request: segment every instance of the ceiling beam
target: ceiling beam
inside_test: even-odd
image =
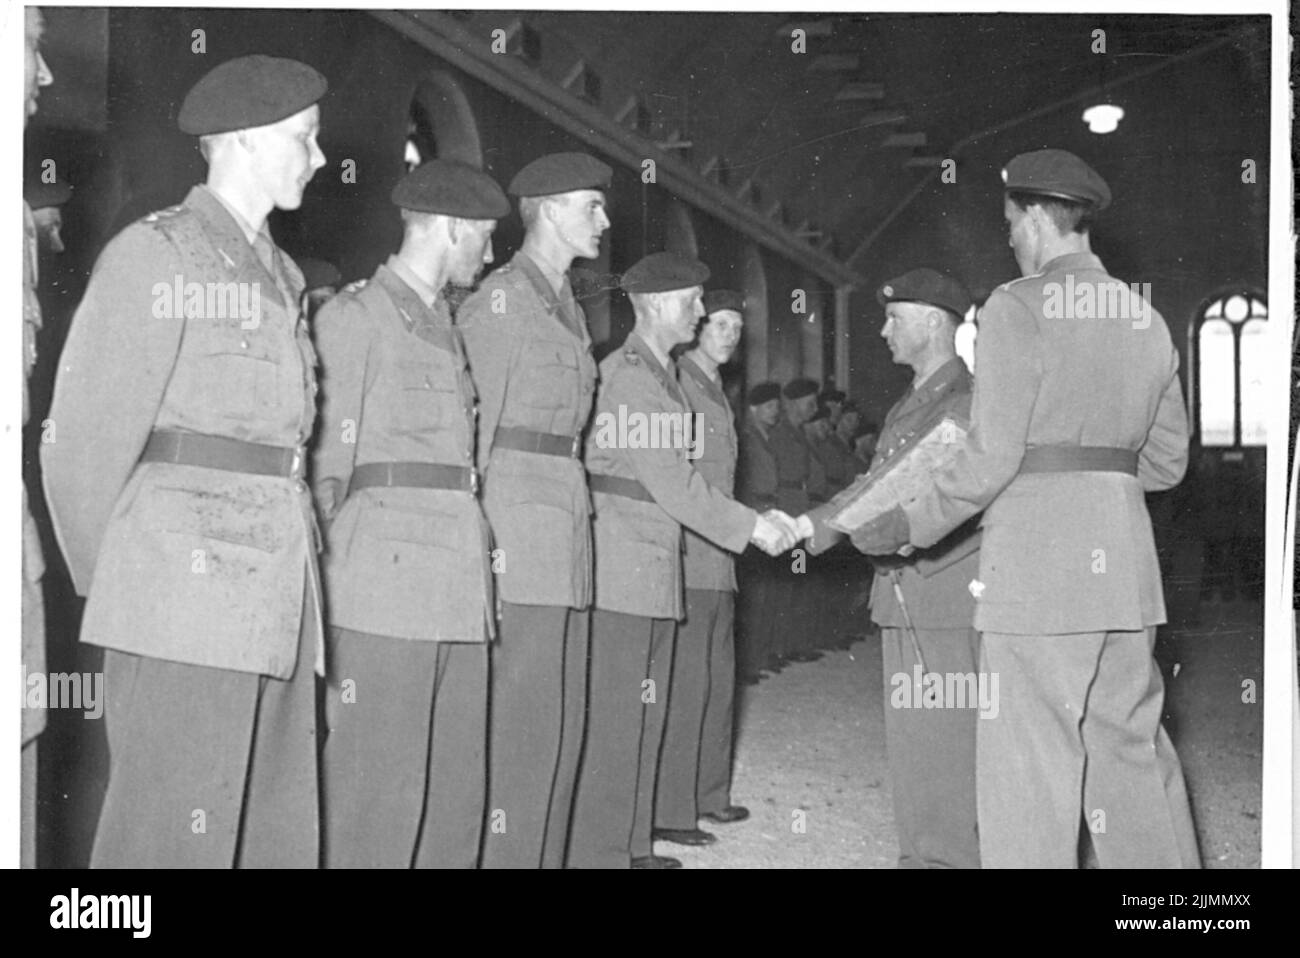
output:
[[[961,139],[948,150],[948,156],[954,158],[979,141],[1072,106],[1095,95],[1096,84],[1088,86],[1077,93],[975,132]],[[1149,65],[1107,81],[1107,89],[1111,90],[1170,68],[1197,59],[1226,46],[1240,42],[1240,35],[1222,37],[1178,56],[1163,58]],[[891,224],[931,183],[941,167],[934,167],[924,176],[859,243],[845,261],[851,265],[861,261],[871,247]]]
[[[662,151],[594,105],[580,99],[518,60],[493,55],[488,45],[451,16],[435,11],[379,10],[370,15],[432,52],[435,56],[497,90],[619,164],[640,174],[644,159],[655,159],[659,185],[685,202],[701,209],[763,246],[835,284],[859,285],[865,280],[858,271],[805,242],[717,184],[703,177],[688,161],[670,151]]]

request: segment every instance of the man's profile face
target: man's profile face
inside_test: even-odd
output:
[[[709,314],[699,333],[699,349],[711,360],[720,366],[728,362],[737,350],[741,338],[743,326],[743,318],[739,312],[729,309],[722,309]]]
[[[657,325],[667,333],[672,344],[689,343],[694,339],[696,326],[704,314],[702,302],[702,287],[696,286],[681,290],[671,290],[658,294]]]
[[[317,143],[319,128],[319,107],[313,104],[303,110],[273,124],[239,131],[252,155],[253,165],[264,191],[275,207],[284,210],[295,210],[301,205],[304,190],[316,171],[324,165],[325,159]]]
[[[490,265],[494,260],[492,237],[497,221],[493,219],[456,220],[456,237],[453,247],[453,254],[449,261],[448,281],[461,286],[471,286],[485,266]]]
[[[817,410],[817,398],[815,394],[809,394],[796,399],[787,399],[788,409],[788,417],[794,425],[802,425],[810,420]]]
[[[49,85],[53,82],[53,77],[40,51],[40,44],[44,29],[44,21],[40,9],[28,6],[25,10],[24,58],[25,76],[24,89],[24,122],[38,111],[37,103],[40,88]]]
[[[929,307],[923,304],[908,302],[891,302],[886,305],[886,321],[881,333],[888,345],[894,362],[900,364],[913,364],[922,356],[929,342],[929,330],[926,318]]]
[[[763,425],[769,428],[776,425],[779,419],[781,410],[780,400],[775,398],[752,407],[756,419]]]
[[[576,258],[594,259],[600,255],[600,237],[611,225],[605,207],[604,193],[599,190],[579,190],[554,196],[549,204],[557,235]]]

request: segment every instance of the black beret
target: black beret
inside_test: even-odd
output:
[[[304,277],[304,290],[308,291],[324,287],[338,287],[342,278],[339,269],[332,263],[326,260],[311,258],[301,258],[294,260]]]
[[[781,393],[780,387],[776,382],[765,381],[757,384],[748,391],[747,399],[749,406],[757,406],[775,400],[779,400]]]
[[[327,80],[313,67],[295,60],[256,54],[228,60],[209,71],[188,92],[179,111],[177,124],[183,133],[200,136],[272,124],[302,111],[320,99],[328,88]]]
[[[711,276],[708,267],[697,260],[672,252],[661,252],[648,255],[635,264],[623,274],[620,283],[621,288],[628,293],[652,293],[686,289],[703,284]]]
[[[391,193],[391,201],[399,207],[414,211],[471,219],[498,219],[509,213],[509,202],[498,184],[484,172],[464,162],[444,159],[430,159],[409,172],[396,184]]]
[[[733,310],[744,315],[744,296],[737,291],[726,289],[715,289],[704,292],[703,303],[706,315],[722,310]]]
[[[843,404],[846,398],[846,394],[842,391],[835,389],[823,391],[820,397],[820,401],[824,403],[835,402]]]
[[[877,292],[877,299],[883,305],[896,301],[919,302],[938,306],[951,311],[960,317],[965,315],[972,304],[971,298],[963,285],[956,280],[929,268],[919,268],[911,271],[882,285]]]
[[[67,182],[62,180],[51,183],[46,183],[37,178],[25,180],[24,185],[24,198],[32,210],[60,206],[67,202],[72,196],[72,188]]]
[[[787,383],[782,391],[786,399],[795,400],[811,395],[816,395],[818,391],[818,384],[809,378],[796,378]]]
[[[508,187],[508,192],[519,197],[553,195],[587,189],[606,189],[611,181],[613,171],[607,164],[585,153],[567,152],[545,155],[529,163],[515,175]]]
[[[1025,192],[1090,204],[1097,210],[1105,209],[1111,201],[1111,192],[1104,179],[1084,161],[1074,154],[1058,149],[1045,149],[1018,155],[1008,162],[1001,174],[1007,191]]]

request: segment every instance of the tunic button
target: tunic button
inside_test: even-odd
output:
[[[240,343],[241,349],[248,349],[249,344],[247,340],[243,339]]]
[[[297,492],[301,493],[305,493],[307,489],[305,482],[301,479],[294,480],[294,487]]]

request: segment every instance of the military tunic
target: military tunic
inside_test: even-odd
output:
[[[331,628],[326,714],[329,733],[322,753],[326,867],[473,867],[477,860],[486,775],[487,641],[495,627],[487,527],[474,490],[475,399],[460,338],[442,296],[426,286],[395,256],[367,283],[346,289],[318,312],[314,328],[322,367],[323,402],[312,476],[328,529],[323,569]],[[461,489],[392,485],[351,485],[394,464],[436,464],[467,480]]]
[[[980,867],[976,821],[975,764],[976,708],[925,708],[896,694],[902,682],[914,686],[914,668],[920,664],[926,673],[974,675],[978,667],[978,634],[973,627],[975,601],[969,584],[978,577],[979,533],[972,518],[936,545],[905,558],[878,557],[872,592],[872,619],[881,626],[886,736],[901,867]],[[972,382],[963,360],[954,356],[920,383],[913,385],[886,415],[872,469],[924,434],[946,415],[965,425],[969,423]],[[834,536],[823,520],[838,509],[844,497],[840,496],[809,514],[818,532],[809,547],[820,551]],[[908,629],[909,615],[923,662],[918,662]],[[903,606],[896,597],[895,583],[903,594]]]
[[[483,867],[562,867],[585,723],[589,616],[592,593],[591,506],[581,456],[581,435],[588,420],[595,390],[596,369],[585,319],[567,278],[558,293],[531,258],[522,251],[488,276],[457,313],[479,399],[478,460],[484,478],[483,504],[494,538],[493,566],[501,610],[498,643],[493,647],[488,817],[497,824],[484,832]],[[547,452],[497,440],[499,436],[550,441]]]
[[[684,443],[664,442],[660,429],[645,429],[637,439],[634,417],[675,416],[684,424],[690,409],[677,383],[675,365],[664,366],[635,331],[601,363],[601,385],[585,454],[593,485],[596,573],[591,662],[590,723],[574,815],[570,863],[582,867],[628,867],[631,859],[650,855],[655,781],[669,687],[675,626],[684,614],[682,528],[683,524],[732,552],[740,552],[748,542],[756,521],[756,514],[709,484],[687,457]],[[640,498],[600,491],[598,477],[642,489]],[[654,699],[643,703],[642,682],[653,681]],[[626,435],[619,435],[619,421],[628,423]]]
[[[224,202],[206,186],[197,186],[181,205],[136,222],[109,243],[97,263],[63,351],[50,415],[57,438],[43,447],[44,478],[51,517],[78,593],[88,596],[81,639],[105,647],[110,778],[91,863],[98,865],[316,864],[317,834],[313,664],[323,667],[314,521],[311,499],[298,467],[295,478],[141,458],[154,430],[295,450],[298,465],[314,422],[314,353],[297,307],[303,278],[263,231],[260,256]],[[204,833],[184,826],[197,806],[205,813]],[[258,772],[246,784],[251,754]]]
[[[733,555],[687,528],[684,532],[685,556],[686,615],[677,632],[668,709],[655,804],[655,827],[693,830],[701,814],[721,812],[731,804],[730,796],[735,668],[733,629],[736,581]],[[734,418],[720,382],[709,377],[689,355],[678,362],[680,389],[691,409],[705,418],[694,466],[712,487],[730,495],[734,491],[738,444]]]
[[[1162,317],[1134,292],[1121,316],[1046,316],[1053,287],[1104,290],[1116,281],[1090,252],[1057,256],[1037,274],[999,287],[981,310],[971,431],[953,463],[932,475],[929,487],[904,505],[914,546],[931,546],[972,515],[985,508],[975,626],[983,633],[982,671],[1001,675],[1000,719],[978,723],[977,750],[980,845],[984,866],[1075,866],[1079,818],[1105,809],[1107,829],[1091,836],[1102,866],[1196,866],[1198,855],[1179,761],[1160,723],[1164,686],[1151,654],[1156,626],[1166,620],[1160,575],[1144,494],[1178,484],[1187,464],[1188,423],[1178,377],[1178,356]],[[1136,459],[1135,473],[1087,467],[1045,472],[1021,464],[1052,446],[1119,449]]]

